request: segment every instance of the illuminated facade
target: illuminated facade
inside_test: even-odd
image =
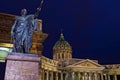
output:
[[[43,55],[42,54],[42,49],[43,45],[42,44],[45,39],[47,36],[47,34],[42,32],[42,20],[39,20],[39,31],[35,31],[34,33],[32,47],[30,50],[31,53],[38,54],[40,57],[41,58],[39,70],[39,80],[119,80],[120,78],[120,64],[106,65],[100,65],[97,60],[84,59],[80,59],[72,58],[72,47],[65,39],[63,34],[61,32],[60,37],[60,38],[55,44],[53,48],[53,59],[48,58]],[[10,33],[11,27],[14,21],[15,16],[13,15],[8,14],[0,13],[0,59],[2,62],[5,61],[5,57],[9,51],[10,53],[13,46],[12,43],[12,38],[11,40]]]

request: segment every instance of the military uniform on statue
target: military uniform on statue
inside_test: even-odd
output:
[[[17,16],[15,17],[15,21],[11,29],[11,36],[13,43],[13,51],[6,57],[7,61],[5,75],[5,79],[3,80],[38,80],[39,67],[40,57],[39,58],[38,54],[30,54],[30,51],[29,51],[32,45],[33,32],[36,30],[38,30],[38,20],[37,18],[41,9],[42,3],[43,5],[43,0],[42,0],[40,6],[40,7],[38,7],[35,13],[36,14],[26,15],[27,14],[27,10],[26,9],[22,9],[21,12],[21,16]]]

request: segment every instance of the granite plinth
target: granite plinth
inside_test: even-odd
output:
[[[5,74],[5,79],[3,80],[38,80],[38,72],[39,70],[38,71],[39,65],[40,57],[39,57],[35,54],[25,54],[17,53],[19,54],[15,53],[12,53],[11,55],[11,53],[6,57],[7,61],[7,62]]]

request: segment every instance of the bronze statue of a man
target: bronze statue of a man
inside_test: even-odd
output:
[[[34,15],[33,14],[29,15],[25,15],[27,14],[27,10],[26,9],[22,9],[21,12],[21,16],[16,16],[15,21],[12,27],[11,32],[11,36],[13,39],[13,44],[14,44],[13,48],[13,52],[28,53],[29,53],[29,49],[31,48],[32,42],[33,31],[38,29],[38,22],[37,17],[41,9],[41,7],[39,7]],[[42,0],[41,5],[43,2]]]

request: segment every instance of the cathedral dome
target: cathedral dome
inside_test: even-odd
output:
[[[65,40],[63,35],[61,32],[60,38],[55,44],[53,48],[53,59],[58,61],[62,61],[67,60],[72,58],[72,48],[69,43]]]
[[[61,32],[60,38],[55,44],[53,48],[53,50],[54,50],[58,49],[56,50],[61,49],[59,50],[66,49],[71,50],[71,46],[70,45],[64,38],[63,34]]]

